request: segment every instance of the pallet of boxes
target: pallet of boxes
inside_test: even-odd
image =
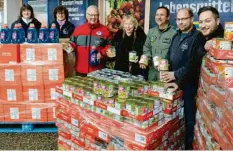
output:
[[[57,101],[56,113],[58,132],[59,136],[58,141],[59,150],[78,150],[82,149],[87,150],[101,150],[105,149],[112,150],[139,150],[170,149],[184,149],[184,135],[185,130],[184,121],[183,109],[182,92],[180,91],[173,93],[165,91],[163,83],[157,82],[148,83],[143,81],[143,76],[133,76],[128,73],[107,69],[102,69],[91,73],[86,77],[80,77],[78,76],[65,79],[65,81],[61,87],[55,90],[59,93]]]
[[[18,123],[51,122],[55,122],[55,108],[57,96],[55,89],[56,87],[61,85],[64,81],[63,52],[61,44],[28,44],[0,44],[0,95],[0,122],[4,124],[5,123]]]
[[[201,150],[233,150],[233,52],[232,48],[233,32],[233,23],[225,23],[225,39],[213,39],[212,42],[213,47],[211,49],[204,58],[202,63],[201,70],[201,75],[199,87],[198,91],[197,104],[198,109],[196,117],[195,133],[195,137],[193,145],[194,149]]]

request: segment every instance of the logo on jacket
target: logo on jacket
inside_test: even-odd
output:
[[[102,35],[102,32],[101,31],[97,31],[96,33],[98,36]]]
[[[183,44],[182,43],[181,50],[182,48],[182,52],[187,49],[188,49],[188,45],[187,42]]]
[[[64,29],[63,32],[63,34],[68,34],[68,33],[67,29]]]
[[[155,41],[157,37],[153,36],[151,38],[151,42],[154,42]]]

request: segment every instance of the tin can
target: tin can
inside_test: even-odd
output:
[[[159,66],[161,59],[162,58],[158,56],[154,56],[153,58],[153,62],[154,66]]]
[[[147,66],[148,64],[148,57],[146,55],[142,55],[140,61],[138,62]]]
[[[136,59],[137,55],[136,51],[130,51],[129,54],[129,60],[130,62],[134,62]]]

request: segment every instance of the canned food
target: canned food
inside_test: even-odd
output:
[[[168,71],[169,69],[169,64],[160,64],[159,66],[159,70],[162,71]]]
[[[224,38],[227,40],[233,41],[233,22],[225,22]]]
[[[111,47],[107,50],[109,50],[108,57],[111,57],[112,58],[116,56],[116,51],[115,47]]]
[[[137,57],[137,52],[135,51],[130,51],[129,54],[129,61],[131,62],[135,62]]]
[[[142,55],[140,61],[138,62],[147,66],[148,64],[148,57],[146,55]]]
[[[118,91],[118,98],[124,99],[128,98],[130,92],[130,88],[129,84],[121,82],[120,84],[119,82]]]
[[[161,59],[162,58],[158,56],[154,56],[153,58],[153,62],[154,66],[159,66]]]
[[[222,38],[217,38],[213,40],[214,46],[215,48],[225,50],[231,50],[232,48],[232,41],[226,40]]]
[[[115,102],[115,108],[120,110],[125,108],[125,106],[126,100],[124,99],[117,99]]]

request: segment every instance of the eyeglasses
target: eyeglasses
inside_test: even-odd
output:
[[[181,18],[176,18],[176,20],[177,22],[184,21],[192,17],[190,16],[191,17]]]
[[[91,17],[98,17],[100,15],[98,14],[92,14],[86,13]]]

